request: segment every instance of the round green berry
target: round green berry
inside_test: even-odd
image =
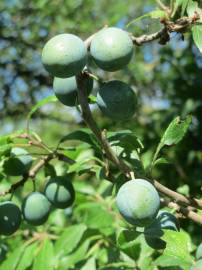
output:
[[[49,40],[45,45],[42,51],[42,62],[47,71],[51,73],[55,77],[65,78],[73,76],[79,73],[83,69],[86,64],[87,50],[83,41],[78,37],[72,34],[59,34]]]
[[[32,158],[26,150],[21,148],[15,147],[11,149],[11,150],[9,158],[5,160],[3,166],[4,172],[8,175],[13,176],[17,176],[22,175],[28,172],[32,164]]]
[[[50,179],[47,184],[44,192],[49,201],[56,207],[59,208],[64,209],[72,205],[74,201],[75,197],[75,192],[72,184],[66,176],[57,176],[57,177]]]
[[[0,234],[5,235],[10,235],[17,231],[17,230],[20,226],[21,222],[21,212],[18,206],[12,202],[10,201],[6,201],[1,203],[0,204]]]
[[[39,226],[37,225],[42,225],[48,218],[50,210],[50,203],[46,197],[42,193],[38,192],[33,192],[27,196],[23,202],[22,207],[22,211],[24,218],[29,224]]]
[[[78,91],[77,86],[76,79],[73,75],[73,77],[67,78],[61,78],[55,77],[53,83],[53,89],[56,96],[60,102],[67,106],[75,106],[78,101]],[[85,91],[86,89],[86,94],[89,95],[92,90],[93,86],[93,79],[89,77],[86,80],[84,83]]]
[[[158,212],[160,204],[160,199],[158,193],[153,185],[147,181],[143,179],[134,179],[136,180],[131,180],[122,185],[118,192],[116,197],[116,201],[119,211],[126,221],[134,225],[139,226],[147,226],[152,223]]]
[[[137,98],[135,93],[131,87],[127,84],[121,81],[115,80],[102,84],[98,91],[97,96],[97,103],[100,109],[103,113],[105,115],[115,120],[123,121],[132,118],[136,110],[137,106]]]
[[[121,69],[127,65],[130,61],[132,57],[133,53],[133,44],[132,40],[127,32],[115,27],[110,27],[100,31],[96,33],[92,40],[90,48],[90,52],[96,64],[102,69],[108,71],[115,71]]]

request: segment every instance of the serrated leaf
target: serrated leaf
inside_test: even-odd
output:
[[[186,233],[182,231],[181,232],[177,232],[169,230],[164,230],[164,234],[162,237],[163,240],[166,241],[166,247],[163,254],[155,261],[155,264],[159,266],[175,266],[180,265],[184,270],[189,269],[192,263],[193,259],[190,254],[190,240]]]
[[[20,258],[20,261],[16,269],[17,270],[25,270],[29,267],[30,267],[34,259],[34,256],[33,255],[35,254],[36,248],[38,244],[39,243],[35,243],[33,244],[32,244],[27,247],[26,248],[23,254]]]
[[[191,116],[187,116],[185,120],[181,120],[180,117],[177,117],[170,123],[163,136],[160,143],[162,145],[166,145],[171,146],[169,145],[174,145],[180,142],[183,138],[187,132],[192,120],[192,118]]]
[[[167,18],[167,13],[165,11],[158,9],[159,10],[155,10],[147,13],[137,18],[136,18],[127,24],[127,28],[128,27],[132,24],[140,20],[147,18],[156,19],[163,18]]]
[[[45,239],[42,244],[41,248],[39,251],[39,252],[35,258],[32,270],[42,270],[46,269],[50,270],[54,269],[53,263],[54,255],[53,243],[48,239]]]
[[[201,53],[202,53],[202,25],[196,25],[192,27],[192,33],[193,39],[195,43],[195,44],[198,48]]]
[[[67,254],[68,254],[77,247],[84,233],[87,229],[86,225],[82,224],[78,224],[80,225],[74,225],[67,228],[61,235],[58,239],[55,244],[55,255],[59,257],[62,255]]]

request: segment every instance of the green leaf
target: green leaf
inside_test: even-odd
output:
[[[129,230],[123,229],[119,234],[117,238],[117,244],[122,251],[130,257],[135,260],[137,260],[140,255],[141,248],[140,237],[141,233],[136,231],[135,229],[127,229]]]
[[[198,48],[201,53],[202,53],[202,25],[195,25],[192,27],[192,31],[193,39],[195,43],[195,44]]]
[[[58,146],[66,141],[71,140],[78,140],[86,143],[90,145],[98,151],[99,151],[99,146],[96,139],[94,135],[89,129],[85,128],[78,130],[70,133],[61,138],[58,144]]]
[[[128,23],[126,27],[128,27],[132,24],[138,21],[149,17],[149,18],[153,19],[166,18],[167,18],[167,13],[165,11],[158,9],[159,10],[155,10],[145,14],[137,18],[136,18],[130,22]]]
[[[170,163],[167,159],[160,157],[162,158],[158,158],[155,162],[154,165],[165,164],[169,164]]]
[[[113,224],[114,220],[114,216],[102,205],[98,203],[94,203],[88,202],[89,203],[84,203],[77,207],[76,212],[75,210],[75,215],[81,216],[81,212],[82,213],[83,219],[83,221],[89,228],[96,229],[100,230],[102,233],[111,233],[114,231]]]
[[[74,225],[69,227],[64,231],[56,242],[55,245],[55,255],[58,256],[59,256],[70,253],[71,252],[76,248],[80,241],[84,233],[87,229],[86,225],[82,224],[78,224],[80,225]]]
[[[80,269],[82,270],[96,270],[96,262],[94,257],[91,257],[91,258],[87,260],[86,264]]]
[[[41,248],[39,251],[39,252],[35,258],[33,268],[31,269],[36,270],[42,270],[46,269],[50,270],[54,269],[53,264],[54,255],[53,244],[49,239],[45,239],[42,244]]]
[[[57,100],[56,96],[54,95],[50,96],[49,96],[41,100],[32,108],[27,117],[27,121],[29,126],[29,121],[31,117],[38,109],[47,104],[51,102],[56,102]]]
[[[186,120],[181,120],[180,117],[177,117],[170,123],[163,136],[160,143],[162,146],[166,145],[171,146],[169,145],[174,145],[180,142],[183,138],[187,132],[192,120],[192,116],[188,116],[184,119]]]
[[[34,256],[33,255],[35,254],[36,248],[38,244],[39,243],[36,243],[29,245],[25,250],[23,254],[20,259],[20,261],[16,269],[17,270],[25,270],[29,267],[30,267],[34,259]]]
[[[190,254],[190,239],[186,233],[182,231],[181,232],[177,232],[169,230],[164,230],[164,234],[162,237],[163,240],[166,241],[166,247],[163,254],[155,261],[155,264],[159,266],[165,266],[163,267],[170,266],[175,266],[180,265],[184,270],[189,269],[192,263],[193,259]]]
[[[26,247],[27,246],[24,245],[20,246],[13,251],[13,252],[8,254],[7,258],[0,267],[0,270],[15,270],[18,263]]]
[[[87,252],[90,244],[90,240],[88,239],[82,243],[76,250],[75,252],[74,252],[70,255],[66,257],[65,257],[61,260],[61,264],[62,266],[64,265],[66,270],[67,269],[72,268],[75,264],[84,259]],[[69,246],[71,243],[70,241]],[[60,267],[59,268],[60,270]]]
[[[198,7],[198,5],[197,1],[189,0],[188,2],[187,9],[187,13],[189,17],[193,16],[196,12],[198,13],[200,17],[199,22],[202,22],[202,9]]]
[[[121,130],[123,131],[113,132],[109,132],[107,135],[108,140],[112,146],[119,146],[125,149],[126,152],[131,151],[135,149],[141,149],[145,147],[143,145],[137,136],[133,134],[130,130]]]

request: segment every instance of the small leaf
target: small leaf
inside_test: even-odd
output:
[[[170,123],[163,136],[160,143],[163,147],[163,145],[168,145],[168,146],[177,144],[177,143],[181,141],[187,132],[192,120],[192,118],[191,116],[187,116],[185,120],[181,120],[180,117],[177,117]]]
[[[84,259],[89,247],[90,243],[90,239],[88,239],[80,245],[78,247],[75,251],[66,257],[64,257],[61,261],[62,267],[64,264],[65,268],[65,269],[69,269],[71,266],[71,270],[75,264]],[[57,268],[60,269],[60,268],[61,267]]]
[[[29,121],[32,115],[41,107],[51,102],[56,102],[57,100],[56,96],[54,95],[50,96],[49,96],[41,100],[32,108],[27,117],[27,120],[29,126]]]
[[[154,165],[165,164],[169,164],[170,163],[167,159],[160,157],[162,158],[157,159],[154,164]]]
[[[34,256],[33,255],[35,254],[36,248],[38,244],[39,243],[36,243],[29,245],[25,250],[22,256],[20,257],[20,261],[16,269],[17,270],[25,270],[29,267],[30,267],[34,259]]]
[[[80,269],[82,270],[96,270],[96,262],[94,257],[91,257],[91,258],[87,260],[86,264]]]
[[[15,270],[18,263],[26,247],[27,246],[23,245],[17,248],[11,253],[8,254],[7,258],[0,267],[0,270]]]
[[[128,27],[132,24],[138,21],[149,17],[149,18],[153,19],[166,18],[167,18],[167,13],[165,11],[158,9],[160,10],[155,10],[145,14],[137,18],[136,18],[130,22],[128,23],[126,27]]]
[[[73,140],[78,140],[87,143],[92,146],[95,150],[99,151],[99,146],[96,139],[94,135],[89,129],[85,128],[79,130],[77,130],[70,133],[66,135],[61,138],[58,144],[58,148],[60,144],[66,142],[64,141]]]
[[[78,225],[74,225],[69,227],[64,231],[56,242],[55,245],[55,255],[59,257],[62,255],[70,253],[70,252],[76,248],[80,241],[84,233],[87,229],[87,228],[84,224],[80,224]]]
[[[196,25],[192,27],[192,31],[193,39],[195,43],[195,44],[198,48],[201,53],[202,53],[202,25]]]
[[[39,252],[35,258],[33,268],[31,269],[36,270],[45,270],[43,269],[53,270],[53,263],[54,255],[53,244],[49,239],[45,239],[42,244],[42,246]]]

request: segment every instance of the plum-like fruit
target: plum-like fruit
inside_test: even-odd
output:
[[[73,77],[67,78],[61,78],[55,77],[53,82],[53,86],[54,92],[56,96],[60,102],[67,106],[75,106],[78,98],[77,91],[78,91],[77,88],[76,79],[73,75]],[[86,94],[89,95],[92,90],[93,86],[93,79],[89,77],[86,80],[84,83],[85,91],[86,89]]]
[[[87,50],[83,41],[78,37],[72,34],[59,34],[49,40],[45,45],[42,51],[42,62],[47,71],[56,77],[65,78],[73,76],[79,73],[83,69],[86,64],[87,54]]]
[[[26,150],[21,148],[15,147],[11,149],[10,156],[7,160],[6,159],[3,165],[4,172],[8,175],[13,176],[18,176],[27,173],[30,168],[32,164],[32,158]]]
[[[119,211],[126,221],[134,225],[142,227],[146,226],[152,223],[158,212],[160,204],[160,199],[158,193],[153,185],[147,181],[143,179],[135,179],[129,181],[122,185],[118,192],[116,197],[116,201]]]
[[[42,225],[47,220],[49,215],[50,209],[51,204],[50,203],[44,194],[43,194],[39,192],[32,192],[27,196],[23,202],[22,207],[22,211],[24,218],[29,224],[39,226],[37,225]]]
[[[196,254],[196,258],[197,260],[202,259],[202,243],[197,247]]]
[[[75,192],[72,183],[64,176],[57,176],[57,177],[50,179],[46,185],[45,190],[44,192],[49,201],[56,207],[59,208],[64,209],[72,205],[74,201],[75,197]]]
[[[17,231],[17,230],[20,226],[21,222],[21,212],[18,206],[12,202],[10,201],[6,201],[1,203],[0,204],[0,234],[5,235],[10,235]]]
[[[104,70],[109,71],[115,71],[121,69],[127,65],[130,61],[132,57],[133,53],[133,44],[132,40],[127,32],[115,27],[110,27],[100,31],[96,33],[92,40],[90,48],[90,53],[98,67]]]
[[[164,230],[166,229],[170,230],[179,231],[180,229],[178,221],[176,217],[172,214],[166,211],[159,211],[159,212],[153,222],[148,226],[144,229],[145,240],[149,246],[155,249],[161,249],[165,248],[166,244],[166,242],[159,238],[162,236],[163,236],[163,228]]]
[[[131,87],[127,84],[121,81],[115,80],[102,84],[98,91],[97,96],[97,103],[100,109],[103,113],[105,115],[115,120],[119,120],[121,121],[131,119],[134,114],[136,110],[137,104],[137,98],[135,93]]]

